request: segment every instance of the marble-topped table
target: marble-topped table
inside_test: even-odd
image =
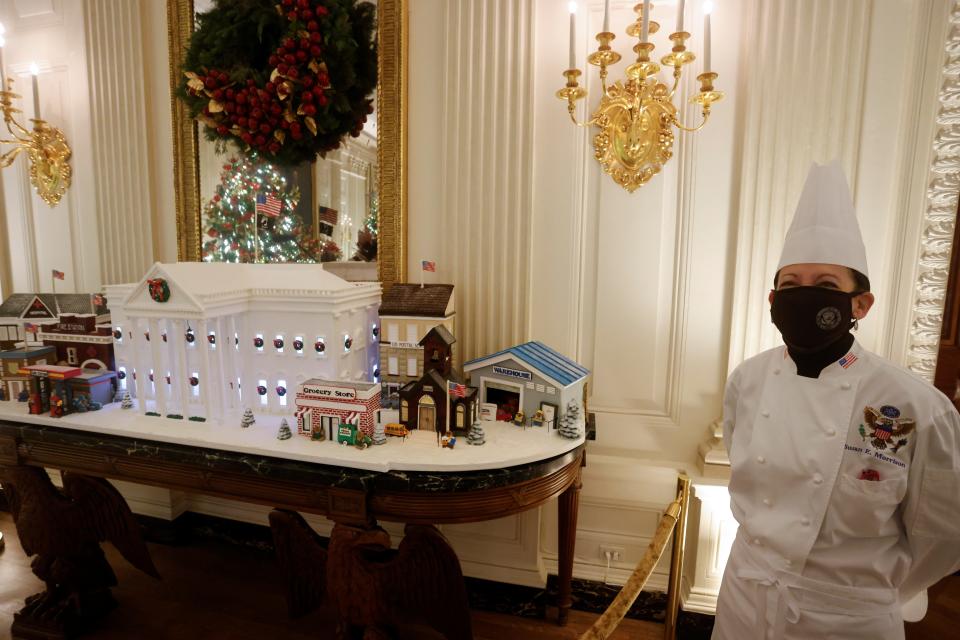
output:
[[[581,469],[585,462],[585,438],[571,441],[537,429],[523,429],[503,423],[484,423],[488,443],[477,448],[459,440],[454,450],[438,448],[432,434],[415,432],[405,440],[391,437],[388,444],[362,450],[326,442],[314,442],[300,435],[286,441],[276,441],[276,424],[259,416],[251,428],[146,416],[111,405],[101,411],[55,418],[26,415],[26,404],[0,401],[0,469],[27,466],[53,468],[88,476],[121,480],[266,505],[275,508],[323,515],[344,526],[367,526],[379,520],[417,524],[465,523],[497,519],[531,509],[559,496],[559,622],[565,624],[569,605]],[[596,431],[591,415],[586,431],[589,437]]]

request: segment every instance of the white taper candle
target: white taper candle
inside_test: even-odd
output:
[[[648,42],[649,28],[650,0],[644,0],[642,21],[641,42]]]
[[[568,69],[575,69],[576,67],[575,43],[576,39],[575,34],[575,22],[577,7],[576,2],[569,2],[568,7],[570,13],[569,34],[569,64]]]
[[[30,70],[32,77],[32,88],[34,112],[34,119],[41,119],[39,103],[39,98],[38,79],[39,69],[36,63],[31,63]]]
[[[708,72],[712,70],[711,57],[711,15],[713,8],[713,3],[709,1],[704,3],[704,64],[703,71]]]
[[[685,0],[678,0],[677,25],[676,32],[682,32],[684,24],[684,18]]]
[[[608,33],[610,30],[609,23],[610,25],[610,0],[605,0],[604,10],[603,31]]]

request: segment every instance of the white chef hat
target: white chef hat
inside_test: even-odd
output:
[[[849,267],[868,277],[866,251],[856,217],[853,201],[845,175],[838,162],[827,165],[812,164],[791,225],[787,232],[777,270],[792,264],[806,263],[834,264]]]

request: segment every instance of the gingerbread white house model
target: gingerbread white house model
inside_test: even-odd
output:
[[[373,383],[378,360],[377,331],[380,283],[350,283],[326,271],[319,265],[302,264],[156,263],[138,284],[107,286],[107,295],[112,301],[117,370],[123,386],[139,399],[139,411],[148,414],[196,419],[218,418],[249,406],[259,413],[293,414],[293,390],[311,378]]]

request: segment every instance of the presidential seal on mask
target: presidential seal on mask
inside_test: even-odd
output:
[[[739,527],[723,577],[713,635],[714,640],[831,638],[885,640],[904,638],[902,608],[940,578],[960,569],[960,416],[950,401],[923,379],[861,347],[853,333],[873,306],[865,249],[847,181],[838,163],[810,168],[769,292],[771,318],[785,343],[743,362],[728,378],[724,400],[723,433],[731,464],[731,508]]]

